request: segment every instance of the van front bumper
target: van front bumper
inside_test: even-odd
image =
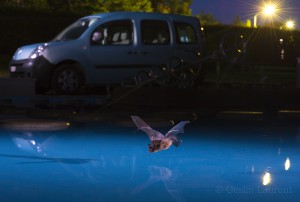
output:
[[[9,69],[10,77],[17,78],[35,78],[36,80],[36,85],[37,89],[44,90],[49,90],[50,88],[51,77],[53,70],[54,66],[45,58],[42,56],[40,56],[34,59],[17,60],[13,60],[10,62]]]

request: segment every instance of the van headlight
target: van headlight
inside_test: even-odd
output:
[[[42,55],[45,50],[45,45],[41,45],[39,46],[31,53],[30,58],[33,59],[34,59]]]

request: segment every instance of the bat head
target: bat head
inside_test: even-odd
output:
[[[151,144],[148,144],[148,151],[151,153],[155,151],[155,145]]]
[[[152,141],[149,145],[148,143],[148,151],[151,153],[155,152],[159,150],[160,150],[161,142],[161,140],[156,140]]]

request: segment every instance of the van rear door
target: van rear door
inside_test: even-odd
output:
[[[140,28],[139,32],[140,36],[139,47],[139,53],[141,58],[143,58],[144,63],[149,65],[153,68],[164,66],[168,65],[168,61],[172,54],[173,49],[171,43],[171,32],[169,23],[167,21],[158,19],[145,19],[140,21]]]

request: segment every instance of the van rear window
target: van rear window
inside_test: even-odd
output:
[[[170,33],[168,24],[166,21],[158,20],[143,20],[141,23],[141,30],[142,40],[143,44],[150,45],[165,45],[170,43]]]
[[[192,25],[188,24],[189,23],[179,22],[174,22],[174,24],[176,32],[176,42],[179,44],[192,44],[197,43],[197,37],[196,32]]]

